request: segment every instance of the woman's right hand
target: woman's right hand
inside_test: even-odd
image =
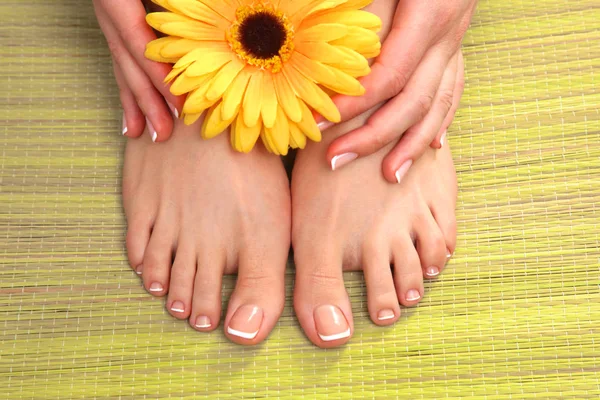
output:
[[[153,141],[160,142],[169,138],[173,128],[173,117],[177,118],[184,102],[184,98],[170,93],[168,85],[163,81],[171,69],[169,65],[148,60],[144,55],[147,43],[157,38],[155,34],[146,22],[146,11],[141,0],[93,0],[94,7],[99,24],[106,38],[112,56],[115,75],[119,88],[121,102],[124,110],[123,123],[123,134],[129,137],[137,137],[142,134],[146,125]]]

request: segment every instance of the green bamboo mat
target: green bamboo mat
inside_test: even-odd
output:
[[[80,398],[91,399],[192,398],[231,399],[278,398],[379,398],[594,399],[600,396],[600,9],[599,0],[482,0],[464,44],[467,82],[461,108],[449,133],[459,174],[458,249],[442,279],[426,284],[426,298],[417,308],[406,310],[395,327],[380,329],[369,323],[361,273],[346,275],[355,314],[356,333],[349,346],[327,351],[315,348],[305,339],[294,317],[289,289],[285,312],[268,341],[253,349],[230,344],[220,331],[202,335],[166,314],[162,301],[150,298],[127,265],[124,244],[126,226],[120,204],[120,177],[124,140],[119,134],[121,113],[108,53],[88,0],[1,0],[0,11],[0,399]],[[226,296],[233,287],[234,277],[225,279]],[[288,290],[292,282],[292,271],[288,270]]]

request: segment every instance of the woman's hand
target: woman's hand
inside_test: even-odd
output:
[[[340,111],[343,120],[349,120],[378,104],[386,102],[378,111],[371,116],[365,125],[337,139],[330,145],[327,154],[333,169],[340,167],[336,160],[349,160],[356,156],[365,156],[375,152],[401,137],[398,143],[383,161],[383,174],[389,182],[396,182],[406,171],[412,161],[418,159],[428,146],[441,147],[444,130],[451,122],[462,93],[463,70],[460,44],[469,25],[477,0],[400,0],[395,14],[391,32],[384,42],[381,53],[373,65],[371,74],[361,79],[367,93],[361,97],[338,96],[334,100]],[[322,130],[330,127],[330,123],[321,123]]]
[[[111,52],[115,75],[119,88],[121,102],[124,110],[123,125],[123,134],[129,137],[137,137],[141,135],[146,125],[153,141],[164,141],[170,136],[173,128],[173,117],[177,117],[185,99],[171,94],[164,80],[171,69],[169,65],[151,61],[145,58],[144,54],[147,43],[157,38],[145,21],[146,12],[141,0],[93,0],[96,15]]]

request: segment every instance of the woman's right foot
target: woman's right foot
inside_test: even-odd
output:
[[[238,272],[237,284],[229,302],[225,323],[225,335],[233,341],[242,344],[257,344],[267,337],[281,314],[284,303],[284,275],[290,242],[290,223],[291,219],[289,182],[280,159],[270,154],[259,144],[250,154],[235,153],[231,148],[227,132],[207,141],[201,139],[199,122],[189,127],[177,120],[172,138],[167,142],[159,144],[152,143],[150,136],[128,141],[124,166],[123,201],[128,224],[127,247],[131,267],[139,274],[147,291],[154,296],[167,296],[166,308],[175,318],[188,319],[191,326],[200,331],[211,331],[219,325],[221,313],[221,289],[222,275]]]

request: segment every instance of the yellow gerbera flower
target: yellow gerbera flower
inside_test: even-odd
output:
[[[311,109],[333,122],[340,122],[340,115],[329,94],[336,92],[348,95],[362,95],[365,91],[356,78],[370,73],[367,58],[377,56],[380,50],[380,42],[376,33],[381,27],[381,20],[376,16],[360,9],[369,4],[371,0],[152,0],[168,11],[148,14],[147,21],[153,28],[168,35],[148,44],[146,55],[151,60],[175,64],[166,81],[172,83],[171,92],[176,95],[188,94],[183,110],[185,124],[192,124],[208,109],[202,128],[202,138],[212,138],[231,126],[231,144],[237,151],[250,152],[260,136],[267,150],[277,154],[287,154],[288,148],[304,148],[307,138],[320,142],[321,136]]]

